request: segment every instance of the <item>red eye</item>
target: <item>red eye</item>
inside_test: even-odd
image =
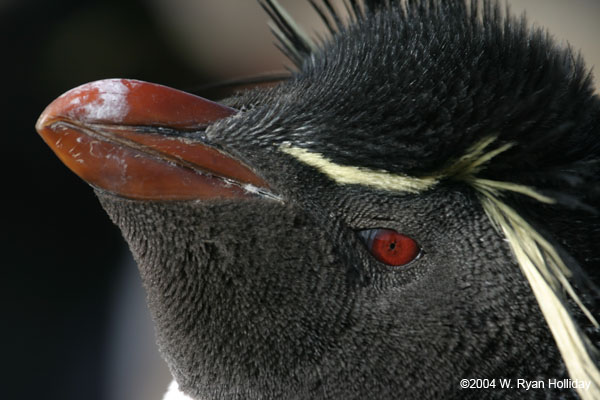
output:
[[[395,266],[402,266],[407,264],[416,259],[422,251],[416,241],[409,237],[389,229],[370,229],[358,232],[365,242],[366,246],[374,257],[379,261],[388,265]]]

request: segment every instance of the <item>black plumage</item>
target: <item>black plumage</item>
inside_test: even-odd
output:
[[[529,28],[525,20],[511,17],[494,2],[396,1],[349,1],[347,21],[326,1],[313,3],[330,28],[331,36],[316,44],[297,28],[273,0],[262,3],[276,22],[274,29],[298,70],[276,87],[242,92],[225,101],[240,112],[185,137],[215,147],[247,165],[272,188],[271,196],[197,201],[141,201],[97,190],[102,205],[122,231],[138,263],[156,325],[160,349],[182,391],[194,399],[323,399],[572,398],[576,391],[550,388],[549,379],[588,379],[591,388],[578,393],[592,399],[599,392],[596,366],[581,374],[575,370],[588,356],[597,367],[591,342],[598,343],[598,330],[582,309],[597,317],[595,282],[600,256],[595,243],[599,240],[600,104],[582,60],[569,49],[558,47],[544,31]],[[421,256],[403,267],[388,266],[373,257],[359,232],[379,228],[392,229],[416,240]],[[568,363],[556,332],[562,325],[551,318],[562,309],[563,303],[581,328],[568,343],[583,343],[584,354]],[[461,378],[494,379],[495,389],[460,389]],[[546,382],[543,391],[517,388],[517,378]],[[568,275],[585,307],[563,293],[570,286],[557,280]],[[530,272],[541,271],[549,285],[535,284]],[[512,379],[513,389],[500,388],[500,378]]]

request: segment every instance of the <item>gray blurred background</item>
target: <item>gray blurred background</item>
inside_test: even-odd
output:
[[[2,160],[4,210],[1,231],[3,277],[1,293],[3,361],[0,372],[5,388],[1,398],[14,399],[159,400],[171,379],[155,348],[153,334],[136,268],[117,229],[110,223],[88,187],[64,167],[36,135],[33,126],[42,109],[62,92],[88,81],[117,76],[152,81],[188,90],[206,83],[284,69],[289,64],[274,46],[262,10],[254,0],[0,0],[0,49],[2,53],[2,132],[4,156]],[[590,68],[600,65],[600,0],[508,0],[514,13],[526,12],[532,24],[548,28],[557,41],[582,51]],[[324,30],[306,1],[280,0],[312,33]]]

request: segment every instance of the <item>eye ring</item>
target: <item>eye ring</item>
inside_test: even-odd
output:
[[[399,267],[406,266],[419,258],[422,254],[422,249],[415,240],[408,236],[391,229],[377,228],[361,230],[357,232],[360,237],[373,257],[382,263],[390,266]]]

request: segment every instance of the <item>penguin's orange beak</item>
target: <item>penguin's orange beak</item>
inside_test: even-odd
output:
[[[160,85],[135,80],[111,79],[85,84],[67,92],[55,100],[44,110],[36,124],[37,131],[66,166],[91,185],[127,198],[149,200],[181,200],[244,197],[270,191],[268,184],[242,163],[202,142],[203,133],[207,126],[238,111],[190,94]]]

